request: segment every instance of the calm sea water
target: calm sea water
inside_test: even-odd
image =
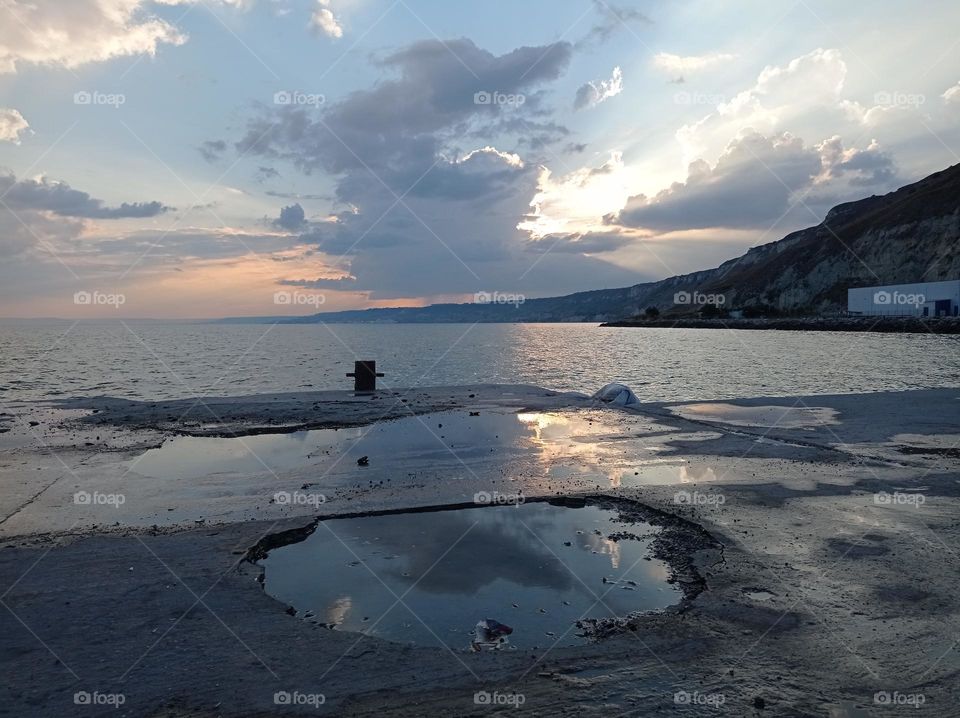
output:
[[[471,383],[530,383],[558,390],[592,392],[609,381],[625,381],[644,400],[676,400],[854,392],[960,386],[960,338],[954,336],[676,329],[601,328],[594,324],[478,325],[214,325],[128,321],[96,323],[49,322],[0,324],[0,401],[86,395],[106,395],[141,399],[350,388],[353,382],[344,376],[356,358],[376,358],[386,388]]]

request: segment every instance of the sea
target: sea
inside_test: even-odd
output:
[[[91,322],[39,320],[0,322],[0,403],[80,396],[109,396],[151,400],[204,396],[226,396],[352,388],[352,380],[346,377],[356,359],[376,359],[382,388],[498,383],[531,384],[555,390],[591,393],[613,380],[627,384],[645,402],[870,392],[928,388],[960,387],[960,337],[945,335],[634,328],[606,328],[593,324],[227,324],[130,320]]]

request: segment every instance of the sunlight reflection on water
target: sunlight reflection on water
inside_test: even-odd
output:
[[[49,396],[107,395],[144,399],[179,398],[201,394],[230,395],[349,388],[345,375],[357,357],[377,359],[385,388],[476,383],[528,383],[553,389],[592,392],[612,380],[627,383],[642,400],[667,401],[835,393],[960,386],[960,372],[956,360],[960,337],[853,333],[606,328],[591,324],[375,325],[212,325],[137,321],[126,323],[40,323],[32,325],[0,324],[0,399],[45,398]]]

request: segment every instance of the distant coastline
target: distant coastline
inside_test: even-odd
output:
[[[864,316],[860,317],[804,317],[782,318],[688,318],[666,319],[639,319],[608,322],[599,325],[605,327],[688,328],[758,330],[861,332],[890,333],[960,334],[960,317],[943,317],[933,318]]]

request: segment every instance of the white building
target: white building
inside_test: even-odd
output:
[[[848,289],[848,313],[872,316],[957,316],[960,311],[960,280],[854,288]]]

